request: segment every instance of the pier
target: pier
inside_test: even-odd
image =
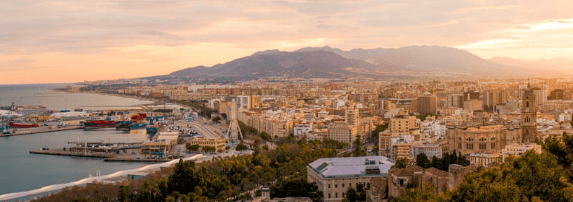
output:
[[[9,134],[0,134],[0,137],[17,136],[22,135],[26,135],[40,133],[55,132],[59,131],[72,130],[80,129],[83,127],[79,126],[74,126],[58,127],[40,126],[42,127],[26,128],[20,128],[16,129],[16,132],[12,132],[15,130],[11,129]]]

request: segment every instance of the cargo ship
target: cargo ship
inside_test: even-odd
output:
[[[18,128],[28,128],[39,127],[39,125],[37,124],[29,124],[17,123],[9,122],[9,126],[11,127]]]
[[[116,122],[114,121],[99,120],[95,121],[92,121],[84,122],[84,128],[85,130],[104,129],[115,129],[116,127]]]
[[[122,122],[117,122],[116,130],[125,131],[129,131],[130,129],[130,125],[134,124],[133,123],[132,121],[120,121]]]
[[[129,124],[129,129],[130,131],[135,130],[142,129],[146,129],[146,128],[148,124],[145,122],[141,122],[143,123],[134,123],[130,125]]]

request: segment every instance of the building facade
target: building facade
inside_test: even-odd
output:
[[[479,128],[460,128],[452,127],[447,130],[448,136],[449,149],[458,151],[464,154],[469,154],[478,151],[500,152],[507,145],[521,142],[521,128],[507,128],[500,125],[495,126],[483,126]]]
[[[375,178],[381,178],[385,179],[388,174],[388,170],[395,164],[385,157],[379,156],[369,156],[367,157],[330,158],[322,158],[310,163],[307,167],[307,181],[311,183],[315,182],[318,186],[318,190],[322,191],[324,195],[324,201],[333,202],[342,201],[349,187],[352,187],[356,189],[356,184],[362,184],[366,187],[370,187],[370,181]]]

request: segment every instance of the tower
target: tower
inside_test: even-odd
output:
[[[239,142],[243,137],[242,133],[239,126],[237,119],[238,115],[238,109],[237,104],[235,100],[232,100],[232,105],[227,108],[228,118],[230,119],[230,123],[226,135],[230,143],[231,142]]]
[[[524,91],[522,99],[521,117],[522,135],[522,143],[534,142],[536,135],[537,130],[536,129],[536,116],[537,112],[536,110],[535,95],[528,84],[528,89]]]

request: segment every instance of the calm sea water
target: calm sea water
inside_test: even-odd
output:
[[[0,195],[8,193],[32,190],[49,185],[75,181],[85,178],[90,174],[95,175],[97,169],[103,175],[110,174],[118,171],[143,167],[145,163],[135,163],[105,162],[101,159],[74,157],[29,154],[29,150],[45,147],[69,147],[68,141],[94,141],[106,141],[110,142],[129,141],[142,141],[151,137],[146,134],[132,134],[120,132],[113,130],[95,131],[72,130],[67,131],[8,137],[0,137]],[[130,105],[144,102],[138,100],[125,98],[101,95],[64,93],[49,91],[55,85],[27,85],[23,86],[0,86],[0,105],[9,105],[14,97],[14,101],[20,105],[42,104],[50,109],[72,109],[82,106],[90,106],[106,104],[123,105]],[[68,100],[67,106],[60,102]],[[19,100],[20,95],[23,99]]]
[[[48,109],[55,110],[73,110],[77,108],[90,109],[96,110],[101,109],[124,109],[139,108],[136,106],[143,104],[148,104],[153,102],[129,98],[86,93],[70,93],[50,90],[57,88],[63,88],[67,86],[67,84],[32,84],[30,85],[0,85],[0,106],[9,106],[13,102],[17,105],[40,105],[44,106]]]

